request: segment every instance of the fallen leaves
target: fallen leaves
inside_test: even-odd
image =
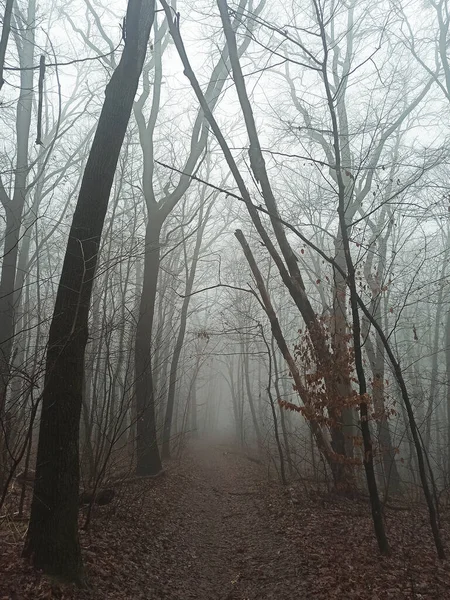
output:
[[[308,496],[302,488],[294,484],[287,490],[267,481],[265,469],[234,452],[225,453],[210,448],[197,451],[191,456],[169,466],[167,477],[149,481],[139,480],[122,487],[118,496],[110,506],[98,507],[91,531],[81,531],[82,549],[90,587],[82,590],[55,582],[36,573],[20,556],[26,524],[16,524],[9,529],[2,523],[0,558],[0,600],[271,600],[381,600],[440,600],[449,597],[450,575],[447,565],[436,558],[425,513],[420,510],[387,512],[387,527],[393,554],[389,559],[378,556],[368,503],[331,496]]]

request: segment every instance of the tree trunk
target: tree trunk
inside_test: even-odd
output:
[[[135,375],[137,418],[137,441],[137,460],[136,471],[137,475],[155,475],[161,471],[162,467],[157,441],[156,418],[152,368],[152,333],[157,291],[157,284],[160,262],[160,236],[162,224],[157,209],[149,210],[148,223],[146,230],[143,284],[139,310],[139,318],[136,331],[135,360]]]
[[[395,460],[395,452],[391,437],[388,418],[385,405],[385,351],[380,339],[376,334],[374,344],[370,336],[370,329],[368,319],[363,317],[362,324],[366,352],[371,366],[373,377],[373,403],[378,420],[377,425],[378,443],[381,451],[386,489],[386,494],[389,490],[396,494],[400,491],[400,477]],[[364,275],[372,294],[370,307],[371,313],[378,323],[382,323],[381,304],[380,294],[382,290],[385,271],[387,248],[387,241],[390,235],[393,223],[391,219],[384,237],[381,233],[381,226],[384,222],[384,211],[368,248],[368,256],[364,266]],[[372,272],[375,253],[373,246],[379,239],[378,259],[376,274]]]
[[[11,28],[11,22],[12,12],[14,0],[6,0],[5,9],[3,18],[1,39],[0,40],[0,90],[2,89],[4,82],[3,74],[4,70],[5,57]]]
[[[332,338],[332,343],[335,360],[334,369],[335,385],[339,398],[349,398],[352,394],[352,388],[348,368],[349,352],[347,338],[348,331],[347,318],[347,285],[345,279],[338,270],[334,269],[333,278],[334,282],[333,297]],[[353,439],[356,434],[356,419],[355,408],[343,408],[339,417],[335,411],[331,411],[336,424],[331,430],[334,447],[339,454],[352,458],[354,453],[354,443]],[[335,242],[335,261],[345,273],[346,267],[341,227],[339,227]],[[354,475],[348,468],[348,474],[351,479]]]
[[[294,472],[288,433],[287,428],[285,411],[279,406],[280,421],[283,438],[284,447],[290,476],[292,477]],[[280,404],[281,396],[279,385],[278,360],[277,360],[274,337],[272,335],[271,344],[271,349],[273,362],[274,378],[274,386],[277,397],[277,403]]]
[[[173,353],[170,370],[167,402],[164,425],[162,452],[163,458],[170,458],[170,441],[172,421],[174,407],[176,386],[178,373],[178,366],[184,342],[187,323],[187,316],[198,263],[206,220],[203,219],[203,203],[199,211],[198,226],[195,244],[191,264],[190,271],[186,273],[187,279],[186,278],[185,292],[182,305],[180,317],[180,325]],[[184,258],[186,264],[187,262],[186,245],[184,248]],[[194,410],[194,404],[192,404],[192,416],[196,411],[196,405]]]
[[[125,28],[126,40],[121,60],[105,90],[105,99],[84,174],[70,232],[49,335],[40,430],[37,454],[36,477],[29,526],[23,554],[33,558],[34,565],[46,572],[79,583],[83,580],[82,560],[78,535],[79,434],[84,368],[84,357],[88,334],[89,309],[101,235],[116,167],[128,123],[146,52],[155,9],[153,0],[129,0]]]
[[[256,438],[258,449],[261,450],[262,448],[262,437],[259,424],[257,412],[255,406],[255,401],[252,392],[250,381],[250,372],[249,363],[248,344],[244,345],[241,341],[241,351],[243,358],[243,372],[246,391],[249,406]]]
[[[434,325],[432,344],[432,357],[431,376],[429,392],[428,405],[426,410],[426,414],[424,444],[425,452],[429,453],[431,441],[432,423],[434,410],[438,405],[438,398],[436,398],[436,394],[438,387],[438,368],[441,332],[442,332],[442,326],[441,322],[443,313],[443,304],[444,280],[446,272],[449,253],[449,241],[446,241],[446,248],[443,259],[439,280],[440,281]]]
[[[0,180],[0,199],[5,211],[6,222],[2,256],[3,256],[0,280],[0,423],[4,420],[7,391],[11,376],[11,357],[14,339],[16,303],[18,297],[16,293],[15,286],[21,230],[21,223],[26,197],[27,178],[29,170],[28,151],[33,99],[33,71],[31,67],[34,59],[36,6],[35,0],[29,0],[26,21],[23,25],[26,32],[17,39],[20,33],[16,33],[16,43],[19,50],[20,80],[20,92],[17,105],[16,120],[16,156],[14,182],[14,191],[10,199]],[[0,483],[6,471],[4,441],[0,436]]]
[[[196,378],[192,387],[190,402],[190,414],[191,416],[190,421],[191,433],[194,438],[198,437],[198,418],[197,395],[197,391]]]
[[[334,156],[336,167],[338,210],[339,224],[342,237],[343,253],[345,257],[345,270],[341,270],[341,275],[345,273],[350,295],[350,301],[353,331],[354,362],[359,388],[359,398],[360,426],[362,434],[364,451],[363,460],[370,500],[373,523],[379,549],[382,554],[387,555],[391,552],[386,535],[382,511],[374,469],[373,448],[369,423],[369,416],[367,400],[367,387],[362,355],[361,332],[361,322],[359,312],[356,282],[355,269],[351,254],[349,240],[349,228],[347,224],[347,208],[352,184],[344,181],[341,169],[342,160],[341,143],[345,146],[339,135],[339,130],[336,103],[336,99],[331,90],[332,87],[328,80],[328,71],[327,58],[322,63],[322,74],[326,92],[328,108],[332,125]],[[320,27],[320,34],[325,58],[327,57],[327,39],[323,22],[317,14]]]
[[[447,383],[446,405],[447,413],[447,461],[446,465],[447,481],[448,486],[450,482],[450,311],[447,312],[446,325],[445,339],[446,347],[446,361]]]
[[[241,437],[242,428],[241,421],[242,423],[241,415],[239,397],[239,384],[235,384],[234,375],[235,370],[234,360],[232,360],[232,364],[228,366],[228,373],[229,377],[225,377],[226,381],[228,385],[231,396],[233,415],[234,424],[235,428],[235,441],[242,447],[242,435]],[[237,371],[239,374],[239,367]]]
[[[261,298],[264,309],[270,322],[273,335],[282,354],[288,366],[293,379],[298,394],[306,407],[309,407],[308,394],[303,382],[295,360],[291,353],[284,337],[277,317],[270,298],[259,269],[249,246],[241,230],[236,230],[235,235],[239,242],[255,279]],[[310,417],[309,422],[319,449],[328,463],[332,472],[336,485],[340,480],[340,471],[336,468],[336,463],[333,459],[333,452],[329,442],[318,423]],[[281,403],[281,407],[288,404],[290,409],[301,412],[301,408],[293,405],[289,403],[285,405]]]
[[[330,379],[328,372],[333,361],[332,354],[328,351],[327,341],[310,301],[307,295],[296,257],[286,235],[286,231],[279,217],[277,205],[266,170],[251,106],[246,90],[243,74],[240,66],[235,34],[230,23],[227,4],[222,1],[218,3],[230,58],[236,89],[240,102],[250,142],[249,155],[251,168],[255,179],[259,184],[281,254],[281,256],[268,234],[254,205],[251,196],[230,149],[218,124],[212,113],[190,64],[181,37],[166,0],[161,0],[169,23],[169,28],[184,67],[184,72],[190,82],[204,112],[206,118],[218,141],[239,190],[240,197],[244,202],[261,239],[276,264],[283,282],[300,312],[310,333],[315,352],[318,369],[323,373],[330,396],[333,397],[334,382]],[[335,463],[334,474],[342,479],[342,485],[346,486],[346,465],[341,458]]]

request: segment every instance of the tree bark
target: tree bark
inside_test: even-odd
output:
[[[154,0],[129,0],[126,19],[124,50],[119,64],[106,88],[104,102],[84,174],[70,232],[49,335],[36,470],[36,477],[29,525],[23,556],[32,557],[34,565],[45,572],[79,583],[84,579],[78,532],[79,443],[79,434],[84,368],[84,357],[88,334],[88,316],[102,230],[118,159],[126,131],[146,52],[155,9]]]
[[[268,382],[267,389],[271,410],[274,429],[274,434],[277,447],[280,465],[280,478],[283,485],[287,485],[285,462],[281,441],[279,433],[277,413],[271,389],[272,383],[272,365],[273,355],[272,350],[266,339],[262,325],[260,325],[260,329],[263,340],[266,346],[269,364],[268,375]],[[273,343],[273,334],[271,337]]]
[[[437,392],[439,379],[438,374],[439,350],[441,346],[440,341],[442,331],[443,305],[444,279],[446,274],[449,252],[450,250],[449,241],[447,238],[445,252],[443,258],[439,281],[440,281],[434,325],[432,344],[432,356],[431,375],[428,402],[425,418],[425,429],[424,444],[425,452],[429,453],[430,450],[433,414],[438,404]]]

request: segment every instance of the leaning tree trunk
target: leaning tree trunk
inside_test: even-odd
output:
[[[295,385],[296,392],[302,401],[306,409],[310,408],[308,392],[305,387],[296,362],[291,352],[285,339],[267,289],[266,288],[262,276],[252,252],[244,235],[241,230],[236,230],[235,235],[240,244],[253,275],[261,298],[263,308],[266,313],[270,323],[273,336],[288,366]],[[333,471],[336,463],[333,459],[333,452],[329,441],[325,435],[319,423],[313,418],[309,418],[308,421],[319,449],[327,461],[335,479],[337,474]],[[288,402],[279,401],[280,407],[287,408],[298,412],[302,412],[302,408]],[[308,410],[304,412],[309,416],[312,412]]]
[[[189,80],[203,110],[211,129],[215,135],[239,190],[240,198],[245,204],[257,231],[276,265],[282,279],[304,320],[310,334],[315,353],[318,367],[324,374],[325,383],[330,396],[334,395],[334,382],[328,373],[331,369],[333,358],[328,348],[327,340],[307,294],[295,254],[286,235],[285,229],[279,218],[277,204],[269,180],[250,103],[247,94],[238,55],[235,35],[229,21],[227,5],[220,1],[219,6],[236,88],[242,109],[250,142],[249,154],[250,164],[254,177],[260,184],[266,212],[270,215],[270,220],[281,255],[264,226],[235,160],[220,128],[210,109],[188,59],[180,33],[166,0],[160,0],[168,20],[171,34],[184,67],[184,72]],[[347,475],[348,465],[344,456],[340,456],[335,462],[333,473],[337,485],[346,487],[348,479]]]
[[[33,558],[34,565],[47,573],[60,576],[78,583],[84,578],[78,532],[79,445],[79,434],[84,368],[84,356],[88,333],[88,315],[101,235],[116,167],[128,123],[146,52],[155,9],[154,0],[129,0],[126,18],[126,40],[121,60],[106,88],[105,99],[84,174],[70,232],[49,335],[40,431],[37,455],[36,476],[29,528],[23,554]]]

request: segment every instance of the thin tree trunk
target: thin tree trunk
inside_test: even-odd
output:
[[[198,416],[197,395],[197,391],[196,378],[195,380],[192,389],[190,402],[191,420],[191,427],[192,437],[196,438],[199,436],[198,429]]]
[[[232,403],[233,415],[234,419],[235,431],[236,442],[242,445],[241,432],[242,429],[241,424],[241,417],[239,403],[238,391],[236,391],[236,387],[233,374],[234,374],[234,360],[228,368],[229,378],[225,377],[230,391]]]
[[[252,420],[253,425],[255,432],[258,449],[261,450],[262,448],[262,437],[259,424],[257,412],[255,406],[255,401],[252,392],[250,381],[250,374],[249,363],[248,346],[241,342],[241,350],[243,358],[243,372],[246,392]]]
[[[285,411],[279,407],[280,421],[281,426],[285,452],[290,476],[292,476],[294,472],[290,447],[289,438],[287,430]],[[274,338],[272,335],[271,344],[271,348],[273,360],[274,380],[274,386],[277,397],[277,403],[280,404],[281,396],[279,385],[279,377],[278,364],[274,342]]]
[[[28,151],[33,99],[33,70],[29,67],[33,65],[35,42],[36,0],[29,0],[24,34],[20,35],[16,32],[16,44],[19,51],[20,79],[20,92],[17,104],[16,121],[16,157],[13,194],[10,199],[0,178],[0,200],[5,211],[6,221],[3,246],[3,256],[0,280],[0,423],[4,419],[7,391],[11,376],[11,357],[15,332],[16,302],[18,298],[15,287],[22,218],[26,197],[27,180],[29,169]],[[5,456],[2,436],[0,439],[0,482],[5,473],[6,466],[4,462]]]
[[[334,269],[333,278],[334,282],[333,295],[333,314],[331,327],[333,351],[337,362],[335,366],[336,388],[340,398],[349,398],[352,394],[352,388],[348,372],[349,351],[348,347],[347,302],[347,285],[345,279],[338,270]],[[340,417],[336,411],[332,411],[333,418],[336,422],[336,426],[332,428],[333,442],[339,453],[349,457],[353,457],[354,451],[354,444],[353,439],[356,434],[356,416],[354,407],[342,409]],[[345,273],[346,268],[343,239],[340,225],[335,241],[335,261]]]
[[[443,301],[444,283],[450,247],[447,240],[439,281],[440,282],[437,300],[437,305],[434,323],[432,346],[432,358],[431,374],[428,403],[425,418],[425,429],[424,444],[425,450],[428,454],[430,449],[432,427],[431,426],[434,410],[438,403],[436,396],[438,377],[438,369],[440,342],[442,327],[441,323],[443,312]]]
[[[362,328],[365,341],[365,349],[370,362],[373,376],[373,402],[377,417],[377,425],[378,441],[382,455],[383,467],[386,489],[386,494],[389,490],[396,494],[400,491],[400,477],[395,460],[395,451],[393,446],[385,404],[385,351],[378,335],[375,336],[376,344],[374,345],[370,336],[370,328],[367,318],[362,317]],[[387,244],[393,225],[392,218],[388,225],[385,235],[381,238],[381,226],[379,225],[375,230],[368,249],[368,256],[364,266],[364,274],[371,291],[371,300],[370,309],[373,316],[378,322],[382,323],[381,304],[380,295],[382,291],[384,276],[386,268]],[[372,272],[375,253],[372,246],[379,239],[378,260],[376,275]],[[383,224],[385,219],[384,210],[378,223]]]
[[[283,485],[287,485],[286,473],[284,456],[278,428],[278,419],[274,401],[271,390],[272,384],[272,360],[273,354],[264,334],[264,330],[261,324],[260,329],[263,340],[266,346],[269,361],[268,380],[267,391],[271,409],[274,428],[274,432],[280,463],[280,477]]]
[[[178,366],[184,342],[187,322],[188,311],[198,263],[204,231],[209,212],[204,216],[204,208],[202,202],[199,212],[197,234],[190,269],[186,274],[186,280],[185,291],[180,316],[180,324],[172,358],[169,377],[169,385],[164,425],[162,452],[163,458],[170,458],[170,442],[173,412],[174,408],[176,384],[178,375]],[[186,246],[184,242],[184,259],[187,268],[187,261]]]
[[[394,495],[400,492],[400,476],[395,459],[395,452],[391,437],[388,416],[385,409],[384,392],[385,360],[383,345],[379,342],[376,351],[368,334],[365,338],[365,346],[368,358],[372,368],[373,378],[373,403],[375,411],[377,415],[377,429],[378,441],[381,453],[386,489],[386,493],[390,490]],[[380,311],[376,311],[375,318]]]
[[[447,383],[446,405],[447,419],[447,459],[446,463],[447,485],[450,481],[450,311],[447,312],[446,325],[445,337],[446,347],[446,361]]]
[[[255,279],[261,298],[263,307],[269,319],[273,335],[283,356],[289,368],[295,384],[297,393],[307,408],[309,406],[308,395],[301,377],[296,363],[289,349],[283,334],[269,295],[258,267],[244,235],[241,230],[236,230],[235,235],[239,242]],[[319,449],[323,454],[329,465],[335,479],[335,482],[339,482],[339,472],[335,472],[336,464],[333,458],[333,451],[319,424],[312,417],[309,422],[314,434]],[[294,409],[294,406],[286,402],[286,406],[289,404],[289,408]],[[300,407],[297,412],[301,412]],[[285,405],[281,403],[281,407]]]
[[[4,15],[3,19],[2,32],[0,42],[0,90],[2,89],[4,82],[4,76],[3,78],[5,59],[6,53],[11,27],[11,22],[12,12],[14,0],[6,0]]]

